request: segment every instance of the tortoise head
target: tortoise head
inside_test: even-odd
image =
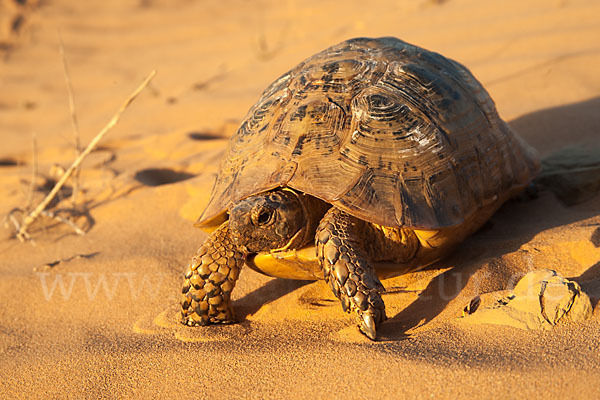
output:
[[[281,189],[259,194],[242,200],[235,204],[229,212],[229,226],[232,238],[237,245],[246,249],[250,253],[254,253],[287,248],[298,248],[311,239],[309,229],[310,221],[307,220],[306,210],[300,196],[291,190]]]

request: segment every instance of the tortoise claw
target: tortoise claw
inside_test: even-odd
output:
[[[376,340],[376,325],[375,320],[373,316],[369,314],[363,314],[360,316],[361,322],[359,328],[363,334],[365,334],[368,338],[372,340]]]

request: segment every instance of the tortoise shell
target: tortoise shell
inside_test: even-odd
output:
[[[527,184],[537,172],[539,166],[534,150],[522,141],[499,116],[488,93],[464,66],[441,55],[391,37],[374,39],[364,38],[351,39],[329,48],[307,59],[272,83],[249,112],[228,145],[207,207],[197,223],[201,226],[210,226],[225,219],[225,212],[236,202],[249,196],[279,187],[288,187],[321,199],[359,218],[384,226],[435,229],[459,225],[479,210]]]

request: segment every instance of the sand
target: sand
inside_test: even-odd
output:
[[[0,1],[0,212],[26,205],[33,161],[31,136],[36,135],[38,172],[32,203],[38,203],[56,178],[57,165],[66,168],[76,156],[58,37],[62,37],[72,83],[82,143],[87,144],[150,71],[157,68],[158,75],[84,164],[79,200],[90,212],[76,221],[87,233],[79,237],[68,227],[43,218],[30,229],[34,242],[21,243],[5,228],[0,233],[0,398],[165,398],[439,398],[503,396],[509,398],[597,398],[600,393],[600,196],[594,194],[568,207],[549,191],[540,192],[538,198],[506,203],[482,230],[470,238],[449,258],[426,270],[383,281],[389,320],[380,330],[381,340],[373,343],[361,335],[324,283],[273,279],[244,268],[234,296],[239,325],[192,330],[177,323],[177,304],[185,265],[206,235],[192,226],[205,204],[227,139],[266,85],[307,56],[345,39],[358,36],[394,36],[449,56],[468,66],[494,97],[500,113],[543,157],[572,144],[587,147],[600,144],[600,2],[549,0],[486,2],[472,0],[363,2],[303,1],[117,1],[79,2],[71,0]],[[525,272],[547,267],[578,283],[589,296],[595,313],[585,322],[560,324],[550,330],[525,330],[505,326],[463,323],[463,308],[478,294],[509,289]],[[61,207],[67,207],[70,186],[61,192]]]

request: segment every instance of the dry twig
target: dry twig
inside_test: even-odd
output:
[[[67,218],[65,218],[51,211],[45,210],[41,212],[41,214],[49,218],[54,219],[59,222],[65,224],[69,226],[79,235],[85,235],[85,232],[78,227],[75,223]]]
[[[33,194],[35,187],[37,176],[38,163],[37,152],[37,140],[36,135],[37,134],[33,133],[32,138],[32,153],[33,162],[31,182],[30,181],[29,191],[27,195],[27,200],[24,209],[28,210],[31,204],[33,198]]]
[[[62,60],[64,77],[67,89],[69,101],[69,107],[73,132],[74,136],[76,153],[77,158],[81,153],[80,134],[78,122],[76,115],[74,99],[72,85],[65,54],[64,44],[59,30],[58,32],[59,42],[59,50]],[[75,205],[79,189],[79,183],[80,169],[78,166],[73,173],[73,188],[71,200],[74,205]]]
[[[27,229],[39,216],[53,199],[68,179],[81,164],[87,155],[95,148],[99,141],[103,138],[105,134],[117,124],[122,114],[131,103],[149,83],[155,75],[157,71],[152,71],[148,77],[144,81],[127,99],[113,117],[105,126],[92,140],[84,150],[79,155],[72,164],[65,172],[42,202],[29,214],[24,218],[17,233],[19,240],[23,241],[29,238]]]
[[[17,232],[20,228],[20,224],[18,220],[15,216],[14,214],[18,213],[18,212],[22,213],[24,211],[20,208],[13,208],[5,217],[3,221],[6,228],[9,228],[9,222],[12,222]]]

